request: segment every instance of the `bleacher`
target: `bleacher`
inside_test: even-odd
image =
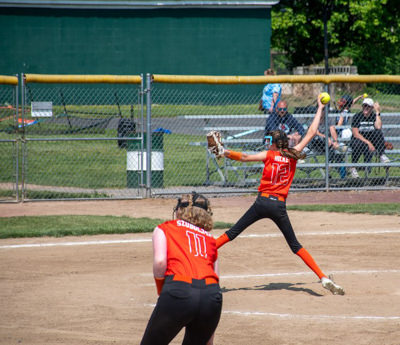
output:
[[[224,145],[228,148],[249,153],[259,152],[263,150],[262,140],[264,133],[266,115],[187,115],[180,118],[202,120],[204,125],[202,129],[205,134],[212,130],[217,130],[222,133]],[[206,151],[206,180],[204,184],[208,185],[247,186],[258,184],[263,167],[262,163],[244,163],[222,158],[218,160],[208,152],[205,138],[203,142],[191,142],[190,145],[203,147]],[[382,113],[383,129],[386,141],[393,143],[394,149],[384,151],[391,161],[387,164],[374,161],[368,164],[361,162],[351,164],[351,156],[352,152],[349,146],[349,139],[339,139],[342,145],[346,145],[348,149],[335,153],[343,155],[343,163],[329,163],[330,170],[346,169],[353,167],[366,171],[365,178],[371,178],[370,169],[383,168],[385,173],[378,183],[387,183],[390,179],[389,168],[394,167],[400,167],[400,113]],[[301,180],[326,180],[326,172],[328,168],[325,157],[325,152],[318,152],[308,151],[305,162],[298,163],[297,167],[306,177]],[[313,113],[296,113],[292,115],[306,127],[313,117]],[[258,119],[258,123],[254,125],[243,126],[236,124],[221,125],[218,120],[224,120],[228,122],[233,119],[237,121],[246,122],[250,120]],[[341,184],[351,181],[351,177],[343,175],[337,178],[342,179]],[[385,119],[394,118],[398,124],[387,124]],[[337,117],[338,113],[331,113],[327,116]],[[347,126],[337,126],[338,129],[351,128]],[[212,176],[218,176],[217,180]]]

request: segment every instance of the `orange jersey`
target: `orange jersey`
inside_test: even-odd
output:
[[[258,190],[260,192],[264,192],[272,195],[279,196],[286,198],[288,194],[289,190],[295,174],[296,168],[297,160],[285,157],[281,155],[279,151],[274,151],[270,150],[267,152],[267,156],[264,162],[265,166],[264,167],[262,176]]]
[[[165,234],[167,241],[167,267],[165,275],[170,275],[174,274],[181,275],[197,279],[203,279],[213,277],[218,280],[218,276],[214,270],[214,263],[217,259],[217,255],[216,240],[209,232],[183,220],[178,219],[165,222],[158,226]]]

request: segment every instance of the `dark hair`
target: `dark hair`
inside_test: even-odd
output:
[[[343,107],[342,105],[342,109],[345,108],[346,108],[350,109],[352,105],[353,100],[352,96],[345,94],[347,95],[343,95],[340,99],[341,102],[342,100]]]
[[[282,156],[298,160],[299,159],[303,159],[306,157],[306,153],[300,152],[293,148],[289,148],[288,145],[289,145],[289,141],[287,136],[285,132],[281,130],[274,130],[276,131],[272,131],[268,134],[272,137],[272,143],[274,143],[278,149]]]
[[[275,75],[276,74],[274,70],[271,68],[267,69],[264,73],[266,75]]]

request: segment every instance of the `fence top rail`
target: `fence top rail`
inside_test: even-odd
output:
[[[0,75],[0,84],[17,85],[18,85],[18,78],[15,76],[8,76]]]
[[[97,83],[120,84],[140,84],[142,81],[142,77],[138,75],[57,75],[35,74],[25,74],[24,77],[25,83],[78,83],[82,84],[87,83]]]
[[[326,84],[342,82],[343,83],[395,83],[400,84],[400,75],[291,75],[269,76],[217,76],[195,75],[170,75],[154,74],[152,77],[152,81],[158,83],[177,83],[200,84],[255,84],[278,83],[322,83]]]

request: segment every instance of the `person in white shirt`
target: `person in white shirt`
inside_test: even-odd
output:
[[[384,154],[385,148],[385,143],[382,131],[382,123],[380,111],[380,106],[378,102],[374,102],[372,98],[365,98],[362,103],[362,111],[355,115],[352,120],[352,138],[350,144],[352,151],[352,163],[357,163],[361,156],[364,155],[364,162],[369,163],[372,159],[374,153],[378,153],[381,163],[390,163],[390,159]],[[354,179],[359,177],[357,170],[355,168],[351,168],[351,174]]]

